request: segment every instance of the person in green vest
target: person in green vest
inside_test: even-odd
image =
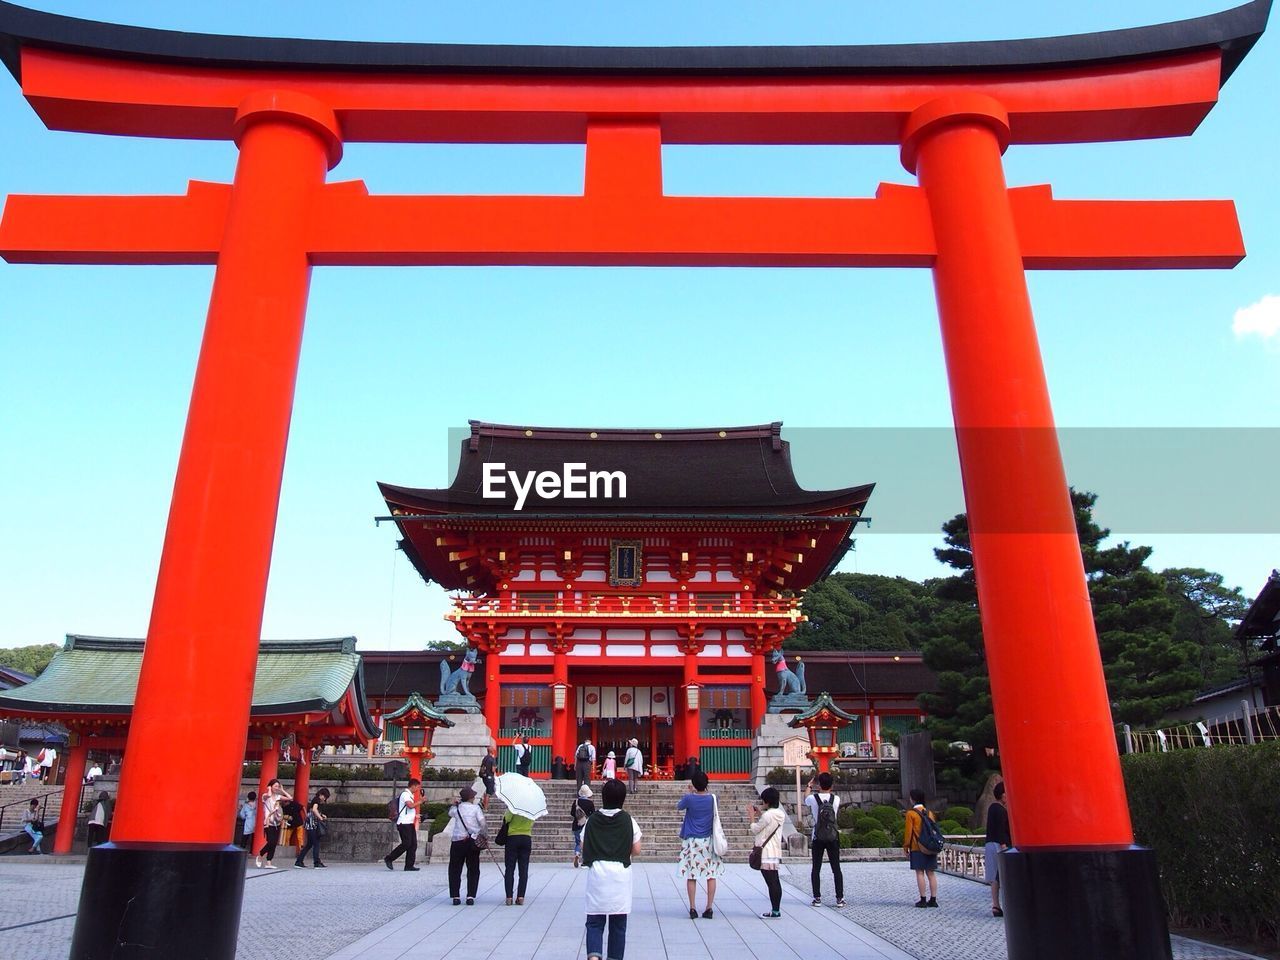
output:
[[[620,780],[605,781],[602,791],[603,808],[590,816],[583,831],[583,865],[588,868],[586,887],[586,949],[588,960],[602,960],[606,921],[608,925],[608,960],[623,960],[628,916],[632,907],[633,884],[631,869],[631,857],[640,853],[642,832],[631,816],[622,809],[627,793],[627,786]]]
[[[515,868],[519,867],[519,881],[514,901],[514,905],[523,905],[528,879],[528,869],[531,853],[533,820],[518,814],[508,812],[503,815],[507,831],[507,841],[505,847],[505,883],[506,905],[513,905],[513,889],[515,878]]]

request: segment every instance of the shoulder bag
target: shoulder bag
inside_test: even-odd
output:
[[[718,857],[723,858],[729,853],[729,846],[718,811],[718,798],[712,793],[713,805],[713,818],[712,847],[714,854]]]
[[[763,848],[781,828],[781,824],[770,833],[770,834],[763,842],[754,845],[749,855],[748,865],[754,870],[758,871],[762,869],[763,854]]]

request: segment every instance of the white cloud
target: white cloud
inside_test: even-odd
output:
[[[1275,341],[1280,344],[1280,296],[1270,294],[1264,296],[1257,302],[1237,310],[1234,316],[1232,330],[1239,340],[1249,336],[1256,336],[1265,341]]]

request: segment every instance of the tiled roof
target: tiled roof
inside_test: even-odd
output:
[[[71,636],[43,673],[31,683],[11,691],[0,692],[0,714],[21,715],[23,711],[70,714],[129,714],[133,704],[142,658],[143,640],[133,639]],[[330,710],[341,701],[354,683],[360,712],[365,715],[362,662],[355,648],[355,638],[263,641],[260,646],[252,702],[255,716]],[[366,715],[354,722],[371,725]],[[211,681],[209,696],[217,696],[216,688]]]

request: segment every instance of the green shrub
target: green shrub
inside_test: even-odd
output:
[[[963,825],[956,821],[951,819],[945,819],[938,823],[939,830],[946,836],[965,834],[968,830]]]
[[[891,840],[889,834],[881,829],[874,829],[861,834],[858,838],[857,846],[864,848],[884,848],[892,846]]]
[[[883,824],[876,818],[867,815],[863,815],[858,817],[852,826],[857,833],[862,834],[875,830],[884,830]]]
[[[839,845],[842,849],[849,848],[854,848],[859,846],[857,834],[851,830],[842,830],[839,834]]]
[[[837,824],[840,829],[849,829],[853,827],[856,820],[866,815],[865,812],[850,804],[841,806],[838,812],[837,819]]]
[[[957,805],[948,807],[945,813],[947,819],[956,821],[968,829],[973,823],[973,817],[974,813],[971,808]]]
[[[461,781],[470,784],[475,780],[477,775],[475,769],[452,768],[438,768],[428,767],[423,769],[422,776],[423,781]]]
[[[375,819],[388,820],[387,804],[383,803],[367,803],[331,802],[325,804],[323,808],[326,815],[331,818],[356,819],[362,819],[366,820]]]
[[[1280,946],[1280,813],[1280,742],[1273,741],[1251,746],[1223,746],[1124,756],[1122,764],[1137,843],[1156,851],[1165,900],[1174,926],[1203,928],[1265,944],[1273,950]]]
[[[877,820],[887,831],[903,824],[904,820],[904,812],[892,806],[886,805],[876,805],[869,810],[869,815]]]
[[[447,809],[436,816],[430,823],[428,834],[429,840],[437,834],[448,827],[450,820]]]

